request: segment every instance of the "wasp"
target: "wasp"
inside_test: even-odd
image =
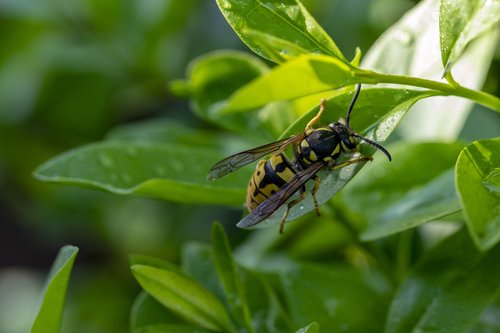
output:
[[[247,188],[246,206],[250,213],[238,223],[238,227],[250,227],[263,221],[285,203],[295,192],[300,191],[299,197],[289,202],[280,223],[280,233],[283,232],[285,221],[291,208],[306,197],[306,190],[305,185],[310,179],[316,181],[311,192],[317,214],[319,215],[319,206],[315,195],[320,186],[320,177],[316,174],[323,168],[334,170],[353,164],[372,160],[371,156],[363,156],[339,162],[341,155],[356,152],[359,148],[360,142],[364,141],[383,152],[391,162],[391,154],[381,145],[355,132],[350,126],[350,116],[360,92],[362,86],[358,84],[347,111],[345,119],[334,122],[324,127],[315,128],[313,127],[320,119],[325,110],[325,99],[321,100],[319,111],[308,123],[302,133],[274,142],[232,155],[216,163],[209,171],[208,179],[215,180],[265,156],[271,155],[268,159],[264,159],[259,162]],[[284,154],[285,149],[292,144],[294,158],[291,162]]]

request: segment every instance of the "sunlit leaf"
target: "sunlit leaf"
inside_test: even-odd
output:
[[[488,249],[495,245],[500,239],[500,137],[495,139],[475,141],[464,149],[459,156],[456,166],[456,185],[464,212],[469,230],[474,240],[478,247],[484,250]]]
[[[423,0],[404,15],[401,19],[388,29],[381,36],[366,53],[361,63],[361,67],[389,74],[407,75],[440,81],[446,81],[442,78],[444,71],[440,56],[439,31],[439,0]],[[454,140],[460,132],[473,105],[472,101],[462,98],[447,96],[428,99],[415,106],[398,128],[398,134],[408,138],[424,140]],[[470,45],[454,67],[454,77],[461,85],[477,89],[481,87],[491,62],[493,56],[498,35],[493,32],[484,34]]]
[[[217,0],[220,10],[241,40],[260,56],[276,62],[282,61],[282,55],[298,55],[301,49],[308,53],[321,53],[336,57],[341,60],[346,61],[343,55],[333,41],[299,1],[295,0],[268,1],[256,0],[245,1],[231,0]]]
[[[220,112],[223,114],[250,110],[267,104],[274,101],[294,99],[317,93],[333,90],[357,83],[362,82],[371,82],[366,79],[356,78],[353,71],[353,67],[333,57],[318,55],[304,55],[293,59],[275,68],[268,73],[258,78],[237,91],[231,97],[228,104]]]
[[[439,19],[441,55],[443,64],[446,70],[449,71],[451,67],[461,55],[469,43],[475,38],[489,29],[496,26],[500,20],[500,1],[494,0],[442,0],[440,3],[440,14]]]

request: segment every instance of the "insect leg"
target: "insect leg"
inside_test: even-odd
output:
[[[280,226],[279,231],[280,234],[283,234],[284,230],[284,225],[289,212],[292,207],[301,201],[305,199],[306,195],[306,192],[304,187],[301,187],[300,192],[300,197],[291,201],[287,204],[287,207],[283,216],[280,222]]]
[[[329,167],[331,170],[335,170],[340,169],[349,165],[362,162],[371,161],[374,159],[370,156],[364,156],[350,160],[345,161],[337,164],[332,160],[330,164],[329,162]]]
[[[326,100],[325,99],[321,99],[319,112],[318,112],[316,116],[311,119],[306,126],[305,131],[306,132],[312,130],[312,126],[320,119],[325,110],[325,104]]]
[[[311,192],[315,207],[315,210],[317,214],[317,216],[320,216],[319,205],[317,199],[315,195],[319,188],[320,184],[320,177],[316,176],[315,179],[315,184],[311,191]]]

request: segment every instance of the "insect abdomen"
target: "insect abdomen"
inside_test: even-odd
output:
[[[278,191],[288,182],[291,180],[296,172],[286,157],[282,154],[277,154],[266,160],[261,160],[258,164],[255,171],[250,180],[247,189],[246,207],[251,211],[261,203]]]

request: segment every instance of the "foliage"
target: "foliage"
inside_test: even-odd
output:
[[[158,259],[138,255],[131,259],[132,274],[144,290],[136,299],[131,314],[132,332],[427,332],[434,331],[473,332],[500,331],[497,306],[500,287],[500,252],[499,139],[474,137],[469,144],[457,138],[463,123],[438,115],[421,117],[419,104],[438,114],[442,103],[458,96],[500,113],[500,99],[479,89],[492,59],[498,34],[500,1],[450,1],[424,0],[388,29],[363,56],[358,48],[351,62],[300,1],[216,0],[220,11],[242,41],[257,55],[274,64],[238,51],[218,51],[196,58],[188,67],[185,80],[172,81],[171,92],[189,97],[194,114],[212,128],[184,127],[171,120],[126,125],[113,131],[103,141],[79,147],[50,159],[35,170],[34,176],[45,181],[99,189],[116,194],[145,196],[184,204],[241,207],[251,169],[247,167],[213,183],[205,179],[210,165],[237,150],[299,133],[316,112],[320,98],[328,98],[322,125],[344,116],[351,97],[353,84],[364,85],[352,115],[352,127],[364,136],[388,146],[394,159],[391,163],[378,153],[371,164],[350,166],[337,171],[320,171],[321,183],[317,196],[322,208],[322,217],[312,217],[314,206],[310,197],[290,212],[289,220],[300,218],[301,223],[288,224],[284,237],[277,237],[275,228],[256,230],[232,252],[221,224],[212,224],[211,247],[193,241],[182,246],[180,267]],[[472,104],[450,104],[461,118],[467,115]],[[258,226],[275,225],[282,215],[282,208]],[[375,154],[374,147],[362,143],[361,154],[368,156]],[[426,131],[426,142],[409,140]],[[45,326],[48,331],[60,318],[54,318]],[[44,318],[43,306],[35,323]],[[440,129],[448,133],[443,143]],[[44,302],[50,302],[51,293],[46,293]],[[439,57],[427,50],[434,46]],[[64,296],[66,282],[58,292]]]

